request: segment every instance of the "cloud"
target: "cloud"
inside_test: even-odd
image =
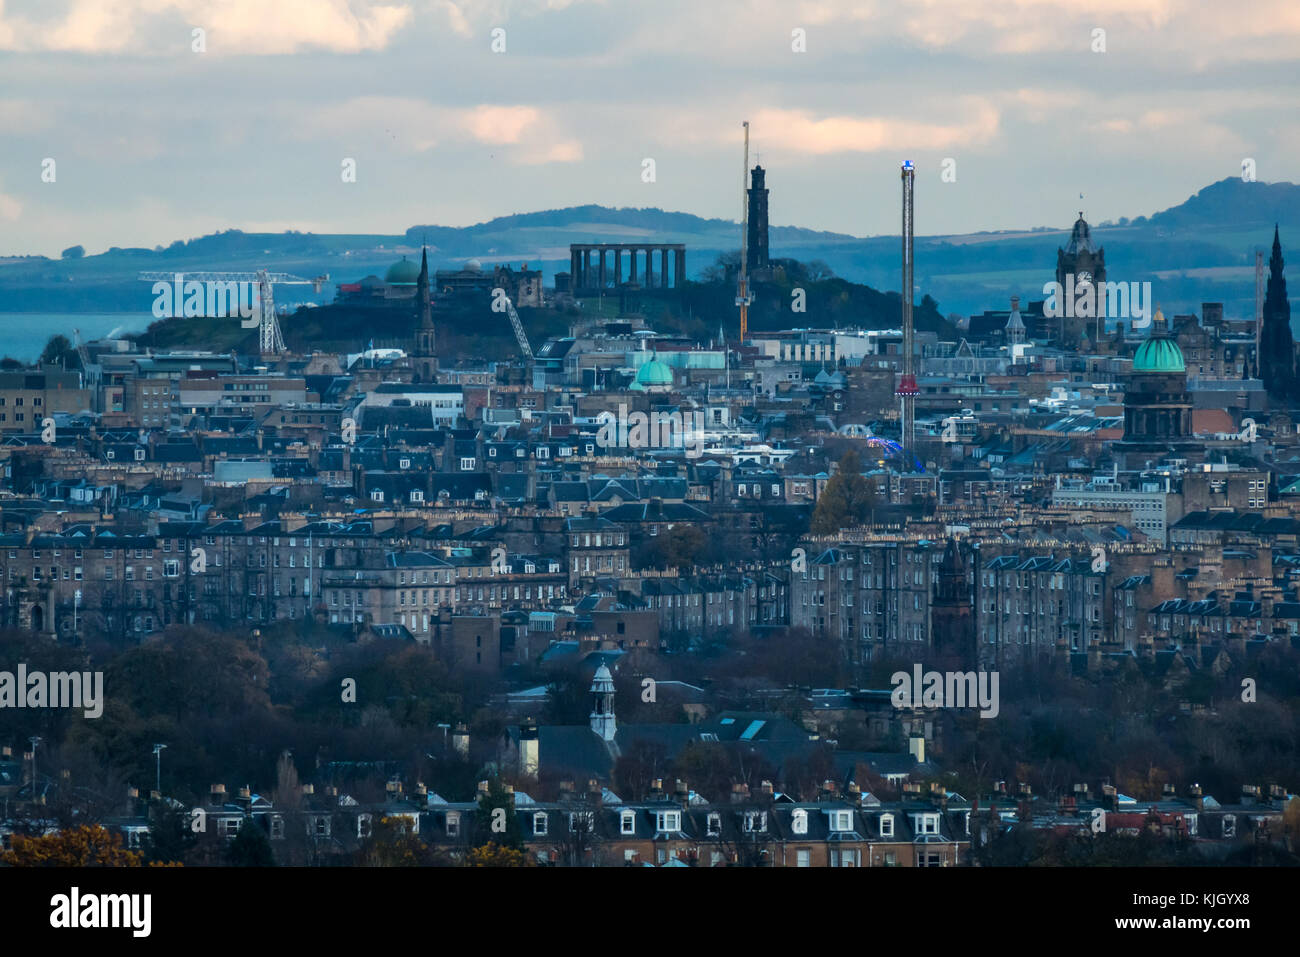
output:
[[[22,204],[14,198],[4,193],[0,193],[0,221],[16,221],[21,217],[22,209]]]
[[[999,112],[987,102],[974,101],[966,104],[965,119],[952,123],[930,122],[898,118],[838,116],[815,118],[807,111],[770,109],[760,111],[755,118],[755,127],[782,130],[781,145],[791,151],[818,155],[845,152],[869,152],[904,149],[943,149],[955,146],[971,146],[988,142],[996,135],[999,124]]]
[[[508,157],[517,162],[530,165],[581,161],[583,153],[580,142],[562,137],[556,118],[548,111],[532,105],[483,104],[467,107],[441,106],[413,97],[370,96],[358,97],[310,112],[292,122],[292,133],[297,139],[316,140],[325,135],[337,142],[340,130],[346,130],[345,144],[377,144],[397,152],[424,153],[441,146],[455,147],[476,144],[505,148]]]
[[[206,30],[206,55],[246,55],[287,54],[314,48],[343,54],[382,50],[414,16],[410,4],[359,0],[221,0],[117,0],[112,4],[96,0],[74,0],[70,3],[42,5],[42,19],[31,19],[7,14],[0,0],[0,49],[25,52],[46,51],[98,54],[190,54],[192,29]]]

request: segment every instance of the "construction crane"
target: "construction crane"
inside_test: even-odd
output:
[[[742,170],[742,240],[738,276],[738,288],[735,303],[740,310],[739,327],[740,342],[743,344],[747,336],[747,309],[752,300],[748,292],[747,262],[748,250],[748,183],[749,123],[745,120],[742,125],[744,130],[744,154]]]
[[[273,273],[266,270],[258,270],[254,272],[214,272],[170,273],[154,271],[140,272],[139,278],[146,281],[199,282],[220,282],[257,283],[259,307],[259,350],[262,355],[279,355],[286,351],[274,305],[272,284],[295,285],[311,284],[316,293],[320,292],[323,284],[329,281],[329,275],[325,274],[310,279],[284,273]]]
[[[509,297],[503,297],[518,345],[527,362],[531,363],[535,358],[526,335],[521,321]]]
[[[914,444],[914,401],[919,392],[913,369],[913,205],[914,167],[912,161],[906,159],[901,166],[902,192],[902,309],[903,341],[902,370],[895,393],[901,403],[901,425],[900,444],[906,452],[912,453]]]

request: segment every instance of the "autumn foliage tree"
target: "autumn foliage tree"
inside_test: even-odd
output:
[[[827,483],[818,497],[810,528],[811,533],[817,535],[833,534],[843,528],[864,524],[870,520],[870,514],[876,503],[876,496],[873,488],[862,475],[862,464],[858,455],[850,450],[840,459],[836,472]]]
[[[123,849],[121,835],[110,832],[98,825],[84,825],[53,834],[31,837],[15,834],[12,838],[12,848],[0,855],[0,862],[9,866],[47,867],[140,867],[142,860],[141,854]]]
[[[526,851],[509,847],[492,842],[488,842],[471,850],[465,857],[463,866],[472,867],[529,867],[535,864]]]

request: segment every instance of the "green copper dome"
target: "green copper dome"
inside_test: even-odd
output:
[[[1177,373],[1186,372],[1184,358],[1180,348],[1173,339],[1163,336],[1154,336],[1144,341],[1139,347],[1135,355],[1132,368],[1133,372],[1158,373]]]
[[[393,264],[388,270],[385,277],[385,281],[390,284],[407,285],[413,285],[418,282],[420,271],[420,265],[405,258]]]
[[[671,368],[665,363],[657,359],[652,359],[642,365],[637,374],[635,383],[643,388],[655,386],[672,386],[674,381]]]

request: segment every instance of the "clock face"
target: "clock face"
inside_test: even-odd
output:
[[[1078,272],[1076,279],[1079,286],[1086,286],[1091,284],[1092,278],[1092,274],[1087,271]]]

